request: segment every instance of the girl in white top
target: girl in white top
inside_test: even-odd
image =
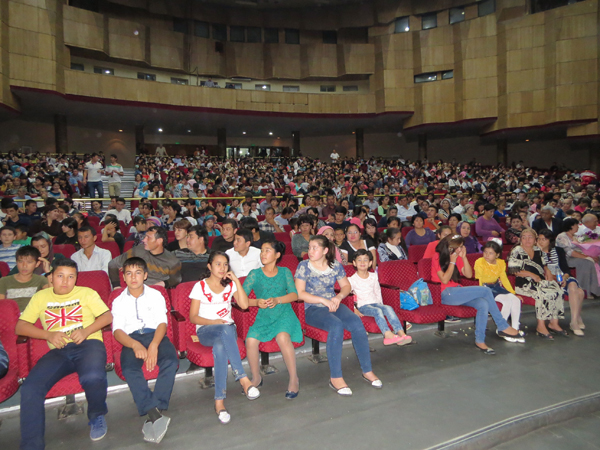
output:
[[[248,309],[248,298],[240,282],[233,272],[229,271],[229,258],[225,253],[216,251],[211,253],[207,265],[208,272],[204,278],[195,285],[190,294],[191,303],[190,310],[190,321],[196,325],[198,338],[201,344],[213,348],[215,389],[215,410],[220,421],[225,424],[229,422],[231,417],[224,406],[228,366],[229,361],[236,380],[240,382],[244,392],[249,400],[257,399],[260,395],[259,390],[252,385],[243,368],[237,342],[237,334],[231,314],[231,303],[233,297],[242,309]]]
[[[364,249],[359,249],[356,253],[353,263],[357,270],[355,274],[348,278],[356,299],[355,313],[360,317],[366,316],[373,317],[384,337],[383,341],[384,345],[391,345],[396,344],[402,346],[412,342],[412,338],[406,335],[398,318],[391,306],[383,304],[381,289],[377,274],[369,271],[373,261],[373,256],[371,252]],[[392,326],[393,330],[391,332],[387,322]]]

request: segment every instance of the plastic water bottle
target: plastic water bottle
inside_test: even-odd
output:
[[[563,274],[562,269],[561,271],[559,267],[556,272],[556,278],[558,283],[562,283],[563,281]]]

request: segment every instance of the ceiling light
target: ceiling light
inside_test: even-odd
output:
[[[158,128],[158,132],[163,132],[163,129],[162,128]]]
[[[282,138],[278,137],[277,137],[278,140]]]
[[[106,69],[105,72],[106,74],[110,74],[111,73],[109,69]]]
[[[262,89],[267,89],[267,87],[268,86],[264,85],[263,84]]]
[[[525,142],[529,142],[529,139],[526,139]]]
[[[242,134],[245,135],[246,135],[246,131],[243,131]]]
[[[188,129],[187,132],[190,133],[192,131]]]
[[[355,134],[355,131],[353,131],[352,134]]]
[[[136,36],[139,35],[139,31],[137,30],[136,30],[132,33]]]
[[[409,31],[409,27],[406,27],[405,30],[406,31],[408,32]]]
[[[269,135],[273,135],[273,132],[269,132]]]
[[[460,14],[464,15],[466,13],[464,11]]]
[[[123,132],[123,130],[121,129],[117,130],[120,132]]]

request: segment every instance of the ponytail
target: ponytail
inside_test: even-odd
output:
[[[309,242],[316,241],[318,242],[319,246],[323,248],[328,250],[325,256],[326,256],[327,263],[329,267],[333,267],[334,263],[336,259],[336,249],[335,245],[331,242],[323,235],[312,235]]]

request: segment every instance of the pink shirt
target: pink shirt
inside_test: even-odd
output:
[[[357,272],[348,279],[356,297],[357,308],[369,304],[383,304],[381,289],[378,279],[378,275],[370,271],[367,279],[360,278]]]

